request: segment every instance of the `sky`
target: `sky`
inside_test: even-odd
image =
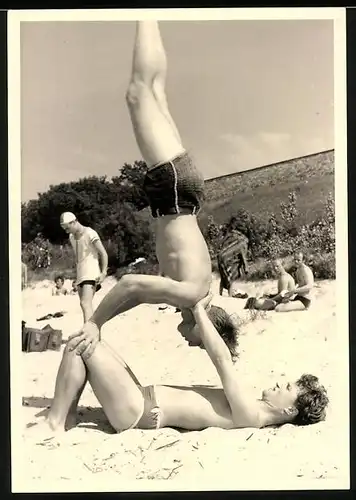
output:
[[[191,151],[206,179],[334,148],[334,119],[333,20],[238,20],[234,21],[161,21],[160,26],[168,60],[167,92],[170,109],[182,137],[184,146]],[[21,22],[21,192],[23,202],[37,197],[37,193],[46,191],[51,184],[68,182],[92,175],[116,176],[122,164],[141,159],[133,134],[125,101],[125,93],[130,74],[135,22],[76,22]]]

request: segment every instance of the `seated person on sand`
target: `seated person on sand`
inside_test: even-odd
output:
[[[190,154],[184,149],[179,133],[168,108],[165,87],[167,64],[166,57],[157,21],[137,21],[131,77],[127,93],[127,102],[136,141],[148,169],[143,188],[155,222],[156,255],[159,263],[160,275],[156,276],[130,273],[123,276],[104,298],[90,318],[76,336],[75,345],[80,344],[79,350],[84,350],[90,343],[94,346],[98,342],[100,330],[105,323],[117,315],[143,303],[158,304],[166,304],[181,309],[182,321],[179,327],[180,331],[195,329],[195,320],[190,309],[200,299],[208,295],[212,278],[212,268],[208,248],[197,221],[197,215],[204,200],[204,178],[196,166]],[[221,335],[230,335],[233,343],[234,325],[229,315],[220,307],[210,307],[209,316]]]
[[[273,272],[274,271],[278,278],[277,285],[277,293],[265,295],[262,297],[250,297],[246,303],[245,309],[270,310],[274,310],[278,304],[282,302],[287,293],[295,289],[295,283],[294,279],[285,269],[283,263],[281,259],[275,259],[272,263]]]
[[[72,295],[77,294],[78,292],[78,287],[75,279],[73,280],[72,281],[72,288],[69,293]]]
[[[52,294],[53,296],[66,295],[68,294],[68,290],[64,287],[64,277],[61,275],[59,275],[55,277],[55,285],[52,290]]]
[[[199,329],[199,338],[195,331],[185,339],[206,350],[220,377],[222,388],[211,388],[204,386],[185,386],[152,385],[143,387],[125,362],[118,356],[102,340],[97,344],[92,354],[88,356],[86,351],[79,355],[76,351],[71,349],[71,340],[66,346],[56,379],[54,399],[46,417],[42,420],[28,424],[33,430],[35,438],[47,441],[57,436],[59,444],[61,440],[60,434],[77,424],[77,404],[88,380],[111,425],[118,432],[130,429],[154,429],[169,427],[191,430],[200,430],[210,427],[229,429],[249,427],[261,428],[267,426],[291,423],[298,425],[307,425],[324,420],[328,401],[326,390],[314,375],[303,375],[295,382],[277,382],[274,387],[263,390],[260,399],[256,398],[235,370],[234,364],[229,350],[210,320],[206,310],[209,305],[210,296],[197,303],[191,310]]]
[[[302,252],[298,252],[294,254],[294,261],[297,268],[295,273],[297,286],[293,289],[284,295],[282,303],[278,305],[275,309],[278,312],[284,312],[306,310],[310,307],[311,301],[311,292],[314,286],[314,278],[312,270],[304,262],[304,257]]]

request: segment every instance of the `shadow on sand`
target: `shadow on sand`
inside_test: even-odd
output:
[[[100,430],[101,431],[108,434],[113,434],[117,431],[113,429],[101,407],[78,406],[77,415],[78,413],[78,426],[84,428]],[[51,398],[41,397],[22,397],[22,406],[24,406],[41,409],[35,416],[38,417],[45,416],[53,401]]]

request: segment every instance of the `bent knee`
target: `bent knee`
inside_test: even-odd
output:
[[[63,354],[63,355],[67,354],[65,355],[76,353],[76,348],[75,348],[77,340],[78,339],[75,338],[68,340],[64,349]]]
[[[129,107],[135,107],[139,105],[143,99],[144,99],[148,96],[153,96],[151,85],[144,81],[136,78],[130,82],[126,92],[126,101]]]

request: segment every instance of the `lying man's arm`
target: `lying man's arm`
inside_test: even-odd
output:
[[[260,409],[258,403],[244,385],[239,382],[231,357],[229,350],[210,320],[202,303],[198,303],[193,309],[193,314],[198,325],[201,338],[205,348],[217,371],[220,377],[225,394],[231,409],[233,421],[236,427],[261,427]]]

